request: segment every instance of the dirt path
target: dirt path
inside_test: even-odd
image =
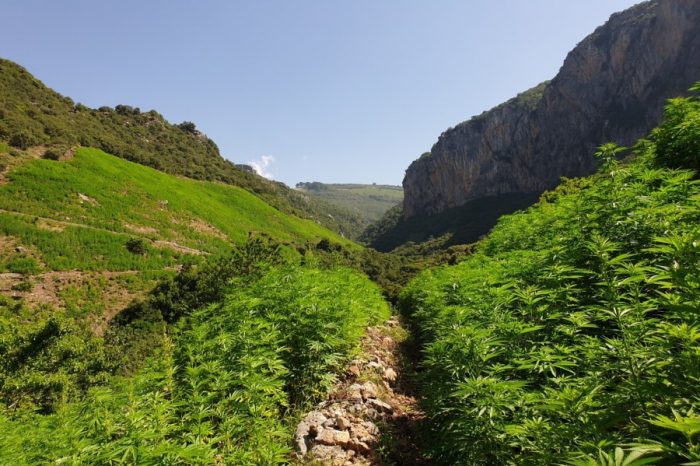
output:
[[[402,369],[406,367],[404,346],[409,334],[395,316],[383,325],[368,328],[362,343],[362,351],[348,368],[344,378],[336,387],[327,399],[306,415],[297,427],[294,440],[299,464],[348,465],[422,465],[428,463],[421,458],[417,441],[417,435],[423,416],[416,398],[412,395],[410,374],[403,374]]]

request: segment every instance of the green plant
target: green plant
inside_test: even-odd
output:
[[[31,282],[27,280],[28,281],[22,281],[12,286],[12,290],[17,291],[24,292],[28,292],[32,290],[34,286]]]
[[[674,168],[688,168],[700,173],[700,99],[696,96],[700,91],[700,86],[696,85],[691,89],[696,95],[684,98],[677,98],[669,100],[664,113],[664,118],[660,126],[652,132],[651,139],[655,142],[657,159],[660,164]]]
[[[138,255],[145,255],[148,249],[145,242],[142,238],[131,238],[126,241],[125,247],[130,253]]]

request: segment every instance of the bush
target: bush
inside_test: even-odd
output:
[[[33,288],[33,284],[29,281],[22,281],[12,286],[12,290],[14,291],[25,292],[30,292]]]
[[[147,251],[147,247],[145,241],[141,238],[132,238],[126,241],[125,247],[128,251],[133,254],[138,255],[144,255]]]
[[[281,254],[281,246],[266,235],[250,235],[246,243],[237,247],[228,255],[210,260],[199,268],[186,264],[176,276],[158,285],[154,290],[145,305],[159,312],[167,323],[174,323],[184,316],[195,310],[219,301],[224,297],[229,281],[236,277],[243,277],[247,280],[252,280],[258,277],[272,266],[280,264],[285,260]]]
[[[49,148],[44,152],[43,157],[45,159],[49,160],[58,161],[62,157],[65,152],[66,151],[62,151],[62,149],[58,148]]]
[[[183,131],[187,133],[193,134],[197,134],[197,130],[196,126],[193,122],[187,121],[186,121],[176,125],[176,126]]]
[[[15,409],[25,408],[30,409],[37,408],[45,412],[49,412],[98,383],[105,383],[111,370],[98,339],[86,332],[72,320],[61,316],[55,309],[46,308],[30,309],[20,307],[13,309],[0,301],[0,406],[9,406]],[[22,319],[8,319],[9,316],[18,316]]]
[[[32,133],[25,131],[21,131],[15,133],[10,136],[9,140],[9,144],[14,147],[24,150],[28,149],[30,147],[40,144],[39,138]]]
[[[115,112],[120,115],[129,116],[139,115],[141,112],[139,108],[138,107],[134,107],[127,105],[116,105],[115,108]]]
[[[682,98],[671,99],[666,108],[662,124],[652,134],[652,139],[656,144],[656,158],[661,165],[673,168],[688,168],[700,173],[700,100],[697,96],[696,97]],[[700,92],[700,82],[692,89]]]

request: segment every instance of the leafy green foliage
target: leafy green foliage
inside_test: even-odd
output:
[[[30,310],[23,306],[0,299],[0,404],[15,409],[35,407],[45,411],[49,411],[93,385],[106,382],[113,368],[100,341],[75,321],[48,308]]]
[[[457,265],[424,271],[408,285],[401,297],[401,308],[409,316],[423,347],[422,376],[433,461],[439,464],[576,464],[607,465],[676,464],[699,461],[697,421],[698,391],[700,384],[700,335],[698,325],[700,302],[700,183],[695,172],[656,167],[659,150],[652,141],[643,141],[636,147],[637,159],[626,165],[616,161],[621,148],[609,144],[601,148],[602,170],[590,179],[568,180],[526,212],[504,217],[471,257]]]
[[[226,291],[226,285],[231,279],[245,277],[246,281],[255,279],[274,265],[278,265],[284,262],[280,244],[273,242],[270,237],[261,235],[250,235],[248,241],[225,256],[211,260],[199,267],[195,267],[189,263],[184,265],[182,270],[174,277],[163,282],[154,289],[145,305],[157,310],[167,323],[174,323],[192,311],[222,300]]]
[[[656,157],[659,163],[665,166],[675,168],[687,168],[700,172],[700,99],[697,95],[700,91],[700,87],[696,86],[691,90],[697,94],[687,98],[677,98],[669,100],[662,124],[652,134],[652,139],[655,143],[656,149]]]
[[[147,251],[147,247],[145,241],[141,238],[131,238],[125,242],[125,246],[127,250],[133,254],[140,255],[144,255]]]
[[[257,454],[287,453],[287,439],[274,434],[280,431],[279,414],[317,400],[326,393],[358,343],[364,327],[388,317],[388,308],[377,289],[364,278],[346,269],[320,271],[307,268],[285,267],[266,274],[259,280],[247,286],[237,280],[232,281],[229,293],[221,304],[208,307],[196,312],[182,324],[185,329],[176,357],[178,372],[176,378],[182,381],[187,398],[185,416],[199,416],[192,422],[205,423],[209,437],[215,438],[227,429],[235,429],[235,441],[231,446],[236,461],[241,461],[249,453],[240,452],[258,450]],[[206,406],[217,406],[202,418],[200,414]],[[264,439],[277,445],[259,444]]]
[[[93,388],[82,401],[62,404],[53,414],[42,415],[22,410],[0,411],[0,463],[27,464],[47,463],[92,464],[281,464],[289,460],[289,421],[300,408],[324,395],[340,369],[356,349],[365,326],[387,318],[389,310],[377,287],[364,277],[348,269],[318,270],[302,267],[270,267],[228,281],[224,300],[198,310],[179,322],[173,345],[166,344],[137,377]]]
[[[1,265],[0,266],[10,272],[28,275],[32,275],[38,273],[41,268],[37,261],[33,258],[22,254],[18,254],[8,260]]]

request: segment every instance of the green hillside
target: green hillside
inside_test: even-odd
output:
[[[169,175],[104,153],[96,149],[79,148],[69,160],[58,161],[33,158],[30,153],[14,151],[11,156],[6,148],[0,148],[0,163],[6,167],[0,186],[0,291],[25,300],[34,305],[79,306],[90,300],[91,317],[99,328],[115,313],[153,286],[156,278],[170,274],[184,263],[199,263],[210,255],[217,256],[230,251],[234,243],[242,244],[250,233],[266,234],[277,241],[291,245],[289,250],[324,239],[353,248],[350,242],[314,222],[282,213],[244,189],[216,182],[200,181]]]
[[[364,227],[378,220],[391,208],[402,202],[403,198],[403,189],[399,186],[386,185],[342,184],[328,184],[317,182],[303,182],[296,185],[297,189],[313,197],[353,212],[362,219]]]
[[[199,131],[193,123],[171,124],[155,110],[145,111],[126,105],[91,109],[51,90],[20,66],[8,60],[0,59],[0,138],[19,150],[33,148],[40,155],[59,158],[77,146],[94,147],[116,156],[148,166],[167,173],[203,180],[217,181],[238,186],[252,192],[283,212],[311,219],[339,232],[353,231],[361,221],[356,215],[348,211],[303,195],[279,183],[270,181],[238,167],[222,157],[215,142]]]
[[[181,254],[218,253],[230,248],[230,242],[242,243],[250,232],[263,232],[280,241],[301,243],[324,238],[344,244],[349,242],[313,222],[285,214],[270,206],[244,189],[220,183],[176,177],[111,156],[98,150],[81,148],[77,150],[74,157],[67,161],[29,160],[7,173],[7,182],[0,186],[0,231],[39,253],[39,260],[50,270],[80,269],[85,270],[117,270],[174,265]],[[123,243],[130,238],[143,238],[150,253],[136,256],[126,250]]]

